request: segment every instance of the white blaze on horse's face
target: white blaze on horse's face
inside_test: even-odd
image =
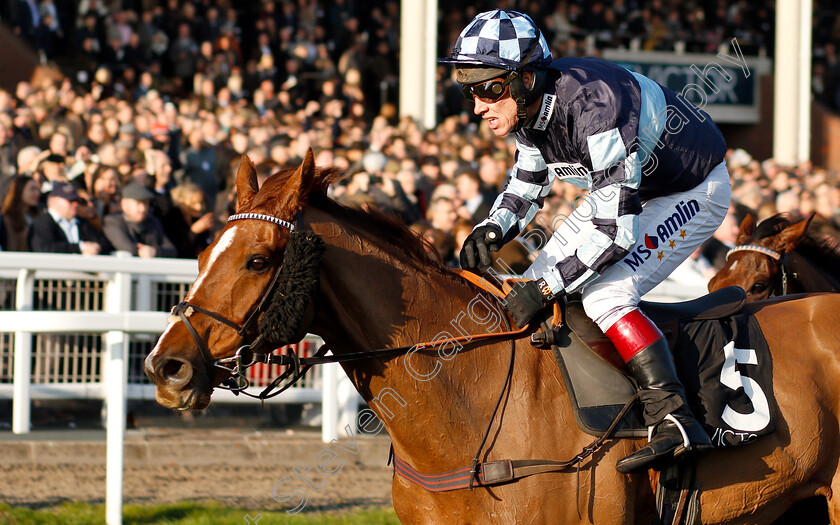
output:
[[[206,265],[192,286],[186,298],[187,302],[193,299],[196,289],[199,289],[206,277],[212,270],[214,264],[222,253],[230,247],[237,232],[238,224],[229,229],[221,236],[211,252],[210,256]]]
[[[175,319],[171,320],[162,335],[158,338],[158,342],[152,350],[146,360],[150,365],[159,352],[161,348],[160,341],[164,340],[169,332],[177,322],[180,322],[180,318],[176,316],[171,316],[170,317],[175,317]]]
[[[730,267],[730,271],[735,269],[737,267],[738,263],[738,261],[733,261],[733,262]]]

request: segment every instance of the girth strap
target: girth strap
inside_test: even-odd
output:
[[[392,452],[395,471],[406,479],[417,484],[430,492],[443,492],[480,486],[490,486],[515,481],[522,478],[538,474],[565,471],[572,467],[576,467],[579,488],[579,475],[581,463],[600,448],[606,440],[610,439],[616,427],[638,397],[638,393],[630,398],[604,434],[585,447],[581,452],[571,459],[564,461],[541,459],[509,460],[510,459],[483,462],[478,465],[476,475],[472,477],[473,466],[468,466],[438,474],[423,474]]]
[[[566,470],[571,464],[565,462],[546,460],[499,460],[481,463],[478,471],[473,482],[473,486],[490,486],[508,482],[532,475]],[[438,474],[423,474],[394,454],[394,469],[404,478],[431,492],[444,492],[469,488],[472,467],[468,466]]]

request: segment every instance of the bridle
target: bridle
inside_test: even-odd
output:
[[[202,357],[211,376],[218,369],[231,374],[218,388],[231,390],[235,395],[242,394],[264,400],[280,394],[304,376],[312,365],[344,362],[370,358],[388,358],[406,354],[409,350],[419,351],[434,349],[450,342],[466,345],[487,344],[494,341],[511,340],[527,336],[530,332],[529,327],[501,332],[472,335],[395,347],[348,353],[339,355],[325,355],[330,348],[324,343],[311,357],[300,357],[293,350],[289,350],[287,355],[279,355],[263,349],[266,338],[261,332],[253,342],[240,346],[232,357],[214,359],[206,343],[200,336],[190,321],[190,317],[196,312],[203,314],[236,330],[238,335],[244,339],[254,323],[265,310],[281,272],[282,264],[277,267],[271,280],[265,288],[257,305],[241,325],[217,313],[186,301],[181,302],[172,309],[172,313],[182,320],[201,351]],[[251,385],[246,374],[248,367],[261,363],[288,366],[287,370],[277,377],[257,396],[244,391]],[[268,215],[256,213],[243,213],[230,216],[228,222],[247,219],[267,221],[289,230],[290,234],[304,228],[300,212],[295,219],[296,224]],[[285,342],[274,341],[281,344]]]
[[[745,251],[757,252],[769,257],[778,263],[780,268],[782,288],[781,293],[773,295],[787,295],[789,284],[791,280],[800,278],[798,274],[787,269],[788,259],[788,253],[781,253],[765,247],[757,245],[747,245],[738,245],[728,251],[726,255],[726,261],[728,261],[731,255],[738,252]]]
[[[219,314],[189,302],[183,301],[172,308],[171,315],[176,316],[183,322],[200,350],[211,378],[215,368],[220,368],[232,374],[219,388],[228,389],[238,392],[248,387],[247,379],[242,372],[248,367],[258,362],[257,355],[268,355],[258,351],[266,341],[264,334],[260,333],[252,343],[240,346],[233,358],[214,359],[206,343],[200,336],[189,319],[196,312],[201,313],[236,330],[238,335],[244,339],[262,312],[281,273],[282,263],[277,266],[269,283],[264,289],[256,306],[241,325]],[[267,221],[287,229],[291,232],[295,231],[295,224],[269,215],[254,213],[242,213],[229,216],[227,222],[248,219]],[[233,369],[226,365],[230,363],[234,364]],[[246,365],[245,359],[250,360]]]
[[[481,457],[495,420],[512,380],[515,360],[515,341],[532,333],[535,327],[527,325],[515,330],[511,328],[508,316],[502,315],[507,331],[469,335],[403,346],[327,356],[328,346],[323,344],[312,357],[301,358],[291,349],[287,356],[260,351],[266,339],[262,331],[252,343],[241,346],[232,357],[215,359],[188,318],[197,311],[236,330],[240,337],[245,338],[252,325],[264,310],[278,280],[283,264],[280,263],[255,308],[241,325],[219,314],[185,301],[173,307],[172,312],[182,320],[200,349],[203,358],[211,373],[217,368],[231,374],[220,387],[264,401],[281,393],[296,383],[314,364],[337,363],[370,358],[385,358],[403,355],[411,350],[418,351],[431,350],[449,343],[458,343],[475,347],[502,341],[510,341],[510,356],[507,373],[479,447],[469,467],[469,481],[466,487],[472,490],[475,485],[493,485],[540,473],[563,471],[577,465],[578,491],[581,462],[602,447],[639,394],[634,395],[626,404],[605,433],[583,449],[577,456],[565,461],[531,459],[482,462]],[[246,375],[247,369],[258,362],[288,366],[287,370],[277,377],[257,396],[244,391],[250,385]],[[274,223],[294,233],[296,225],[272,216],[253,213],[231,215],[228,221],[252,219]],[[503,475],[499,477],[499,465],[505,466]],[[296,219],[302,230],[301,212]]]

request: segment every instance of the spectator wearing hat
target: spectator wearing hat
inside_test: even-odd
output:
[[[84,255],[95,255],[106,254],[111,251],[111,246],[107,239],[88,221],[77,216],[80,198],[74,186],[70,183],[56,182],[47,198],[47,213],[43,213],[34,219],[29,235],[29,244],[32,251],[41,252],[64,253],[80,253]]]
[[[420,159],[420,169],[423,175],[428,178],[431,182],[433,184],[443,181],[439,159],[435,156],[431,155],[426,155]]]
[[[41,152],[35,160],[36,164],[34,173],[34,177],[41,187],[41,189],[44,193],[48,193],[52,188],[54,182],[69,182],[66,166],[66,158],[62,155],[53,153],[48,149]]]
[[[441,171],[440,161],[435,155],[425,155],[419,159],[419,173],[417,181],[417,191],[422,202],[421,208],[424,212],[430,202],[432,193],[437,185],[445,181]]]
[[[120,124],[118,131],[118,139],[123,140],[134,142],[136,138],[137,132],[136,126],[130,122]]]
[[[169,129],[166,123],[161,121],[155,121],[150,125],[149,132],[154,140],[160,143],[168,143],[169,139]]]
[[[165,234],[161,223],[157,218],[150,214],[151,203],[155,196],[154,193],[139,183],[130,183],[123,188],[120,202],[121,212],[108,215],[104,218],[103,232],[115,249],[127,251],[133,255],[145,258],[160,257],[177,257],[177,251],[174,245]]]

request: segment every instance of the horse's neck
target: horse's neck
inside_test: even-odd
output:
[[[456,331],[451,322],[469,301],[476,297],[476,290],[465,281],[446,275],[423,263],[415,261],[395,248],[386,251],[369,239],[370,233],[361,233],[334,221],[322,212],[314,217],[312,227],[324,240],[328,247],[322,264],[321,301],[319,305],[319,327],[323,337],[335,340],[335,350],[351,352],[365,349],[408,345],[430,340],[442,330]],[[463,322],[464,327],[478,328],[468,319]]]
[[[501,307],[469,285],[429,269],[421,269],[395,256],[383,255],[380,249],[363,238],[338,231],[339,225],[326,225],[322,234],[328,245],[323,264],[319,313],[313,331],[321,335],[336,354],[390,347],[405,346],[452,337],[505,330]],[[473,448],[492,416],[493,406],[505,383],[511,357],[510,342],[473,348],[447,344],[424,352],[414,351],[394,358],[357,361],[344,366],[349,377],[385,425],[393,441],[396,453],[405,455],[417,465],[432,468],[439,456],[456,449],[465,454],[464,443]],[[515,380],[517,390],[510,395],[518,401],[506,410],[514,420],[531,420],[524,412],[531,404],[555,397],[562,388],[557,377],[540,377],[547,368],[533,349],[526,356],[521,347],[517,356],[517,372],[528,379]]]

